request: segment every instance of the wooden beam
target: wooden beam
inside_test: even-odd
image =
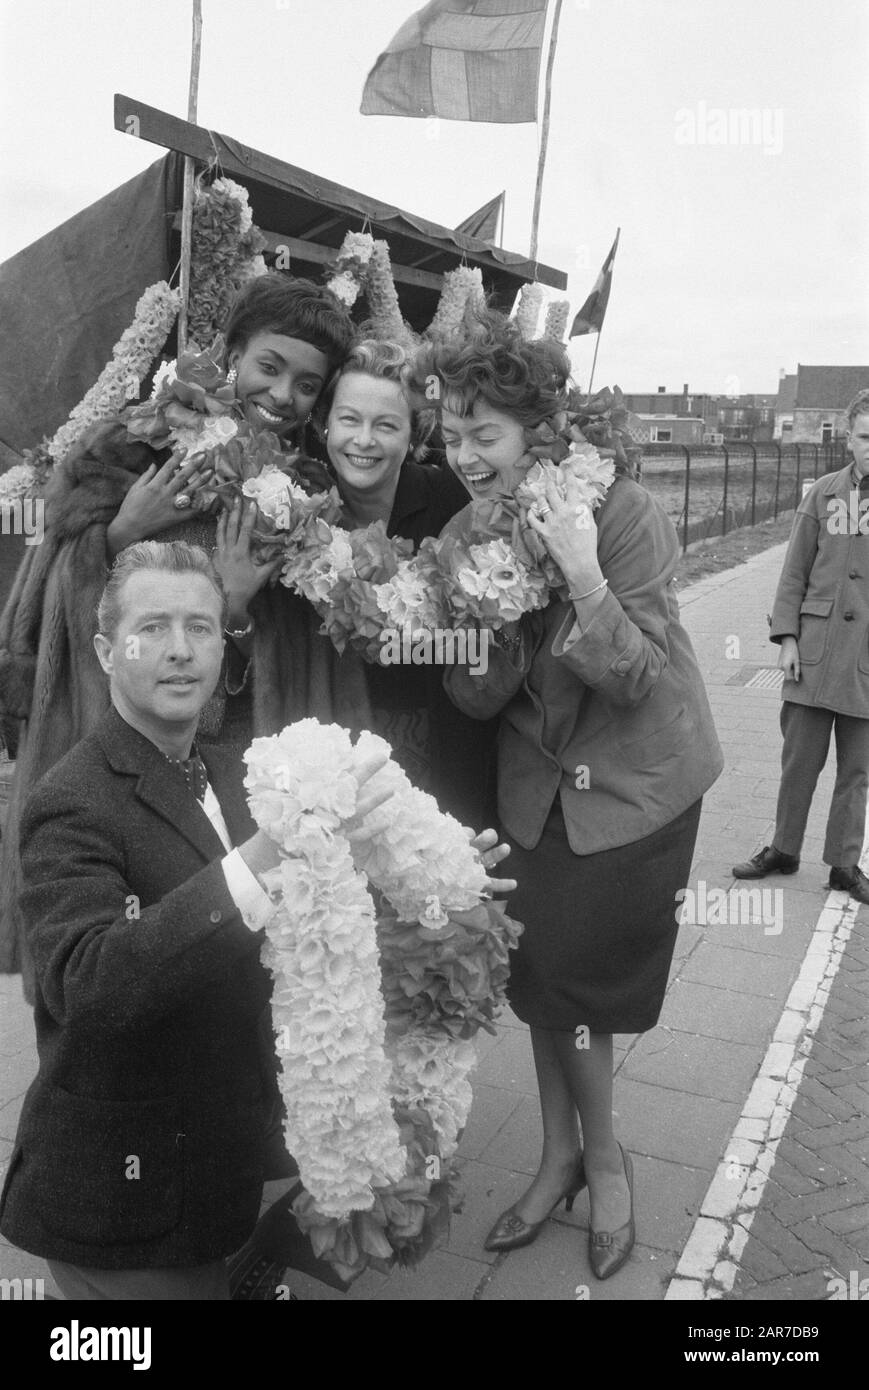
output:
[[[275,255],[281,248],[287,250],[291,260],[295,258],[309,262],[328,265],[335,261],[338,249],[302,239],[272,232],[258,228],[266,243],[266,250]],[[399,264],[392,263],[392,273],[395,281],[440,291],[442,287],[443,276]],[[181,216],[177,213],[173,220],[173,229],[177,231],[181,229]]]
[[[397,209],[246,146],[224,135],[190,123],[121,94],[114,94],[114,123],[117,130],[193,158],[208,166],[217,156],[226,173],[239,178],[269,184],[281,190],[299,181],[309,184],[311,193],[294,190],[294,196],[313,205],[324,204],[324,213],[331,206],[339,216],[351,218],[367,217],[373,226],[382,227],[384,233],[409,237],[441,254],[454,255],[458,264],[462,258],[495,272],[524,280],[537,280],[558,289],[567,289],[567,275],[557,269],[521,258],[505,263],[472,238],[459,237],[450,229],[432,225],[432,232],[419,231],[408,217],[412,231],[397,234],[390,224],[396,215],[408,216]],[[356,206],[344,206],[349,197]]]

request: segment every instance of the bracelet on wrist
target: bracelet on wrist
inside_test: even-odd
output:
[[[608,581],[605,577],[597,585],[583,593],[577,594],[569,591],[568,598],[574,602],[580,601],[608,588]]]

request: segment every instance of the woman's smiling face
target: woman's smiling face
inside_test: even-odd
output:
[[[360,372],[350,371],[339,377],[328,418],[327,450],[340,483],[361,493],[394,484],[409,450],[411,439],[411,408],[399,383]]]
[[[254,431],[269,430],[282,438],[308,417],[325,383],[329,370],[329,360],[323,352],[308,342],[268,331],[260,331],[251,336],[244,348],[236,348],[230,354],[230,364],[237,369],[236,393],[248,422]]]
[[[445,404],[442,414],[441,429],[448,462],[474,499],[513,492],[524,477],[534,460],[527,452],[524,427],[517,419],[488,405],[482,398],[477,398],[470,414],[462,416],[450,411]]]

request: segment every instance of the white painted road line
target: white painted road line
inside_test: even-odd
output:
[[[843,892],[830,892],[817,922],[798,977],[790,993],[774,1035],[721,1162],[716,1170],[665,1296],[666,1300],[699,1300],[719,1298],[731,1291],[756,1210],[763,1194],[831,988],[860,905]]]

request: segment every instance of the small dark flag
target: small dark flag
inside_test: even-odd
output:
[[[454,230],[478,239],[489,242],[493,242],[496,236],[505,198],[505,190],[498,195],[461,222]]]
[[[600,333],[609,299],[612,282],[613,267],[620,234],[620,228],[591,293],[575,317],[569,335],[570,339],[593,332]]]

